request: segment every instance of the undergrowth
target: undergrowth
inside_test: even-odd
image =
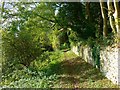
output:
[[[2,87],[3,88],[112,88],[117,88],[117,85],[115,85],[110,81],[101,74],[103,73],[100,73],[99,69],[94,68],[93,66],[87,63],[82,59],[81,58],[76,56],[73,52],[70,51],[66,52],[57,51],[55,52],[45,52],[43,56],[40,57],[31,63],[29,67],[24,67],[23,69],[19,69],[19,68],[13,71],[13,72],[6,75],[2,76],[2,82],[0,82],[0,84]],[[41,59],[45,59],[43,61],[39,60]]]
[[[0,84],[3,88],[48,88],[53,87],[55,82],[56,82],[59,77],[57,75],[57,73],[56,73],[59,68],[59,62],[61,62],[63,57],[63,55],[61,51],[58,51],[54,52],[45,52],[43,55],[32,62],[31,63],[29,67],[25,67],[21,69],[18,68],[11,73],[2,76],[2,82]],[[44,59],[43,61],[39,59]]]

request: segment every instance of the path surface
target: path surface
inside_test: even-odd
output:
[[[95,68],[91,65],[90,64],[85,62],[84,60],[79,57],[75,57],[75,58],[66,59],[62,62],[61,63],[61,69],[59,71],[60,75],[59,73],[60,78],[58,82],[58,84],[59,82],[58,87],[63,88],[98,88],[105,87],[103,88],[108,87],[118,87],[112,83],[112,82],[105,78],[99,70]]]

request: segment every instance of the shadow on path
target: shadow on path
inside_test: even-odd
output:
[[[59,74],[60,76],[60,82],[63,84],[69,84],[74,86],[80,83],[90,81],[95,82],[95,81],[104,79],[103,75],[101,74],[99,70],[95,68],[90,64],[86,62],[82,59],[79,57],[75,57],[77,58],[73,58],[69,60],[65,60],[59,64],[61,65],[60,68]]]

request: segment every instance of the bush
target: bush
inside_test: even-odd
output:
[[[16,65],[21,64],[27,67],[31,64],[30,63],[39,57],[40,57],[40,55],[45,51],[45,47],[44,49],[43,44],[45,42],[41,42],[39,39],[40,36],[39,33],[36,33],[29,30],[24,30],[24,31],[22,30],[17,32],[13,32],[12,30],[10,31],[4,31],[2,35],[2,39],[3,43],[2,43],[3,59],[4,57],[3,66],[3,72],[4,70],[6,74],[7,71],[13,71],[14,68],[15,70],[16,66]],[[10,69],[12,70],[8,70],[9,69]],[[35,34],[37,35],[34,35]]]
[[[47,73],[49,75],[50,75],[56,72],[59,67],[59,65],[63,58],[63,53],[61,51],[58,51],[54,52],[44,52],[39,58],[35,60],[31,63],[30,68],[34,70],[35,72],[35,70],[38,71],[43,71]]]
[[[52,87],[56,84],[54,84],[58,79],[59,78],[57,74],[59,74],[58,70],[60,67],[60,62],[61,62],[63,58],[63,53],[61,51],[57,51],[55,52],[45,52],[40,56],[42,57],[40,57],[35,60],[31,62],[30,66],[26,67],[20,64],[16,66],[15,67],[19,66],[17,67],[21,68],[20,67],[23,69],[19,70],[17,69],[10,73],[6,75],[3,75],[2,78],[2,83],[0,83],[3,87],[7,87],[10,88],[8,87],[17,88],[45,88]],[[42,59],[44,60],[41,60]]]
[[[56,82],[56,81],[58,77],[56,74],[55,74],[48,76],[47,73],[40,71],[38,72],[34,71],[34,72],[29,69],[29,68],[25,68],[27,69],[21,70],[17,71],[19,70],[13,72],[13,74],[12,72],[10,76],[9,74],[10,78],[8,81],[7,79],[2,82],[1,85],[5,88],[44,88],[53,87],[55,82]]]

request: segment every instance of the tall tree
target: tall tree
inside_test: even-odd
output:
[[[91,17],[90,10],[90,2],[86,2],[86,20],[87,18],[90,22],[91,21]]]
[[[107,8],[105,6],[105,2],[102,1],[104,0],[100,0],[101,11],[103,20],[103,36],[105,36],[106,38],[108,30],[107,23],[107,16],[105,8]]]
[[[118,1],[119,0],[114,0],[115,14],[114,12],[115,23],[117,32],[118,44],[120,41],[120,7]]]
[[[107,3],[108,9],[108,13],[110,25],[112,29],[114,34],[116,33],[116,29],[114,15],[113,17],[114,11],[115,11],[113,7],[113,3],[112,0],[108,0]]]

